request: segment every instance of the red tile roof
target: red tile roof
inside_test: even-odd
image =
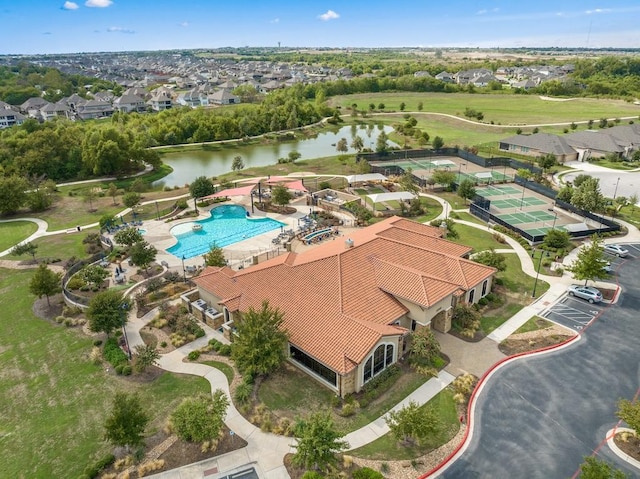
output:
[[[349,235],[355,246],[347,249],[345,242],[336,239],[300,254],[290,253],[237,272],[227,268],[208,268],[194,280],[199,287],[212,293],[231,311],[245,312],[251,307],[259,309],[264,298],[284,313],[283,327],[289,331],[291,343],[341,374],[347,373],[366,358],[373,346],[384,336],[403,334],[404,329],[391,324],[409,311],[396,297],[427,308],[451,294],[474,286],[495,273],[495,269],[460,258],[471,249],[442,239],[440,229],[396,217],[392,217],[367,228],[356,231]]]

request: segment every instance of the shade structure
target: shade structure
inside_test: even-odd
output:
[[[387,180],[387,177],[381,174],[377,173],[370,173],[366,174],[361,174],[345,176],[348,183],[364,182],[371,181],[383,181]]]
[[[234,196],[245,196],[250,195],[256,185],[250,185],[236,188],[226,189],[208,196],[201,198],[202,199],[223,197]]]
[[[396,192],[384,193],[370,194],[366,196],[371,199],[373,203],[388,201],[401,200],[410,200],[416,198],[416,195],[410,192],[404,191],[402,192]]]

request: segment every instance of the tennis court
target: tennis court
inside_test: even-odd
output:
[[[519,195],[522,193],[522,189],[516,188],[512,186],[507,185],[503,185],[495,186],[489,185],[485,187],[476,191],[483,197],[500,196],[515,195]]]
[[[543,200],[536,197],[530,196],[529,197],[519,198],[520,199],[513,198],[509,198],[496,200],[492,200],[491,204],[496,208],[501,209],[516,208],[523,207],[538,206],[548,204]]]
[[[495,215],[500,219],[513,225],[532,223],[554,220],[557,216],[544,211],[533,211],[531,212],[522,212],[507,214],[503,214]]]

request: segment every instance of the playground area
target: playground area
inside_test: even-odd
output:
[[[600,226],[597,222],[572,214],[560,208],[555,208],[553,200],[533,191],[514,184],[505,184],[503,185],[490,185],[477,188],[476,193],[487,200],[490,212],[501,220],[525,231],[532,236],[544,235],[547,231],[554,228],[567,231],[574,232],[596,229]]]
[[[442,157],[396,159],[392,161],[384,162],[371,162],[371,165],[383,168],[391,166],[396,166],[406,170],[411,168],[413,174],[417,177],[426,179],[430,177],[435,170],[441,170],[456,172],[458,183],[465,179],[473,181],[477,185],[485,185],[495,183],[502,183],[512,181],[516,171],[509,167],[499,166],[489,168],[480,166],[471,162],[455,156],[440,156]]]

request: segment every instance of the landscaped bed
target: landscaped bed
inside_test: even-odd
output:
[[[499,344],[499,350],[509,356],[516,354],[532,351],[555,345],[562,343],[575,336],[575,333],[565,328],[540,317],[534,316],[513,334]]]

